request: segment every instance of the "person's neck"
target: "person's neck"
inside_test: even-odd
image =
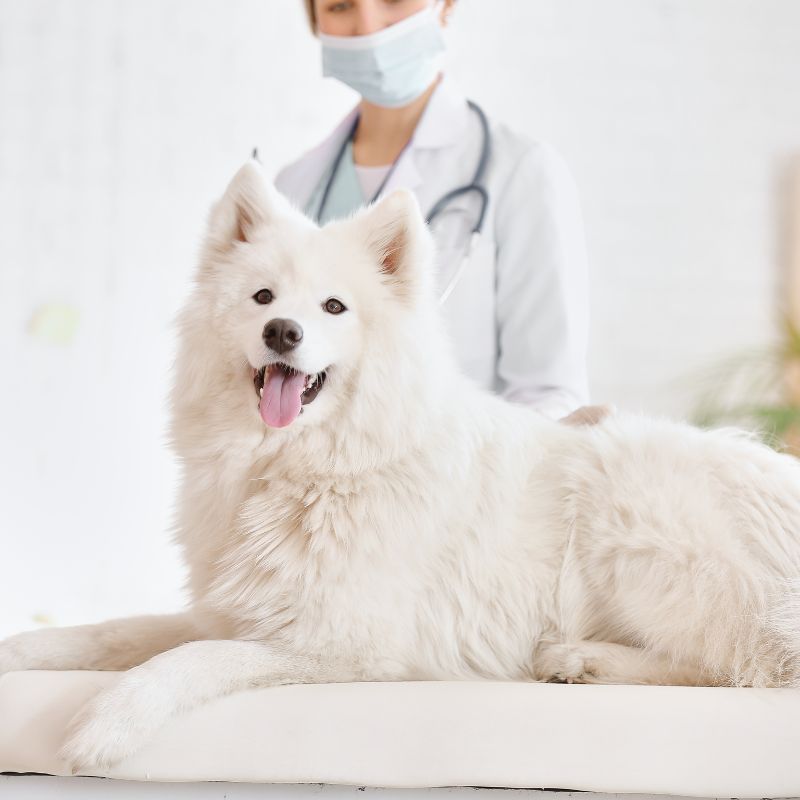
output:
[[[396,108],[389,108],[376,105],[362,99],[359,107],[360,113],[359,120],[353,139],[353,161],[360,166],[381,166],[393,163],[410,139],[427,104],[442,77],[441,72],[423,94],[408,105]]]

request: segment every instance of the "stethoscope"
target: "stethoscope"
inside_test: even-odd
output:
[[[433,219],[444,210],[447,205],[457,198],[472,192],[478,195],[480,202],[480,211],[472,228],[466,253],[453,274],[439,299],[439,303],[443,304],[452,292],[460,279],[480,239],[489,198],[488,192],[482,184],[483,177],[491,149],[491,138],[487,118],[480,106],[471,100],[467,100],[467,105],[477,114],[482,130],[482,144],[479,160],[470,183],[455,188],[438,199],[429,212],[425,221],[429,226]],[[352,141],[359,120],[357,116],[349,133],[342,143],[331,168],[317,208],[316,219],[320,221],[339,167],[348,145]],[[403,154],[411,142],[409,141],[397,157],[378,188],[368,203],[373,203],[380,195]]]

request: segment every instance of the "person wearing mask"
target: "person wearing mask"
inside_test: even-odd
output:
[[[511,401],[527,404],[547,416],[575,423],[596,422],[606,415],[606,407],[590,406],[586,362],[588,330],[588,280],[584,230],[576,188],[565,162],[551,146],[527,137],[488,117],[480,106],[467,98],[443,68],[444,34],[456,0],[303,0],[310,27],[321,43],[323,75],[334,77],[358,92],[361,100],[321,143],[281,170],[275,179],[278,190],[320,224],[345,216],[399,187],[413,191],[435,237],[438,257],[436,278],[443,312],[461,368],[479,384]]]

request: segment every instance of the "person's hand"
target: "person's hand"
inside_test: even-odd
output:
[[[587,425],[594,425],[601,422],[614,411],[613,406],[607,405],[591,405],[580,407],[568,415],[558,421],[565,424],[574,426]]]

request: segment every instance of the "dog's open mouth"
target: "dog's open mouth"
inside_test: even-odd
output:
[[[291,423],[302,411],[302,406],[310,403],[316,398],[326,379],[326,371],[312,374],[303,373],[282,362],[276,362],[253,370],[253,381],[256,392],[259,397],[259,412],[264,422],[271,427],[283,427]]]

